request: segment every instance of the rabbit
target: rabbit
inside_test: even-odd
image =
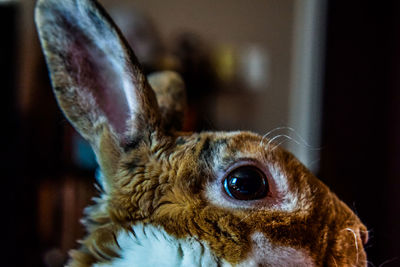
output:
[[[119,30],[105,11],[95,0],[38,0],[35,9],[35,21],[48,68],[53,90],[60,107],[72,125],[92,146],[101,170],[101,193],[92,206],[86,208],[83,221],[88,234],[80,241],[80,248],[70,251],[69,266],[367,266],[367,260],[364,247],[368,239],[367,229],[349,207],[345,204],[290,153],[257,134],[245,131],[223,132],[182,132],[181,128],[185,106],[185,88],[182,80],[176,73],[167,71],[145,76],[134,54]]]

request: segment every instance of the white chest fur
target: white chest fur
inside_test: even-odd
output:
[[[115,259],[110,263],[93,265],[97,267],[103,267],[107,266],[118,267],[159,266],[172,267],[180,266],[189,267],[198,267],[202,266],[206,267],[219,266],[227,267],[232,265],[222,259],[217,258],[207,244],[192,237],[182,239],[178,239],[169,235],[161,228],[149,225],[138,224],[133,227],[135,235],[129,232],[123,232],[118,235],[117,240],[121,249],[120,253],[121,257]],[[264,235],[260,233],[254,233],[252,236],[252,249],[248,258],[238,265],[243,267],[262,266],[314,266],[310,257],[304,252],[291,248],[272,245]]]
[[[225,264],[218,259],[211,251],[206,244],[197,240],[193,237],[184,239],[178,239],[173,237],[166,233],[163,229],[149,225],[145,226],[140,224],[133,226],[135,237],[132,233],[126,232],[122,233],[116,238],[121,249],[120,253],[121,257],[113,260],[111,264],[97,264],[96,267],[112,266],[113,267],[128,267],[151,266],[164,266],[168,267],[183,266],[187,267],[208,266],[224,266]]]

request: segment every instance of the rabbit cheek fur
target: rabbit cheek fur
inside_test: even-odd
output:
[[[143,265],[186,266],[366,266],[366,257],[363,246],[367,239],[366,230],[355,214],[288,152],[249,132],[214,132],[190,133],[178,132],[183,115],[185,94],[182,80],[171,71],[152,75],[147,79],[142,73],[135,57],[118,30],[99,4],[92,0],[38,0],[35,12],[36,24],[57,100],[65,115],[73,125],[90,143],[95,153],[102,171],[102,193],[93,206],[86,208],[83,222],[88,232],[79,249],[71,251],[70,266],[139,266]],[[266,196],[252,200],[239,200],[227,194],[223,185],[226,175],[240,166],[252,166],[264,173],[268,189]]]

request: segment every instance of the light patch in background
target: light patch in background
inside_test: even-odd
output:
[[[270,60],[267,51],[263,46],[255,44],[251,44],[241,49],[240,60],[240,67],[239,65],[240,70],[239,74],[240,74],[242,80],[245,81],[246,87],[244,87],[254,91],[261,91],[267,89],[269,85],[270,81]]]
[[[292,51],[293,58],[291,71],[289,125],[296,131],[297,135],[302,137],[306,142],[300,142],[300,144],[293,142],[288,143],[288,149],[304,164],[314,173],[318,171],[319,149],[321,141],[322,91],[324,52],[324,45],[325,35],[324,26],[326,22],[326,0],[295,0],[295,6],[294,31]]]

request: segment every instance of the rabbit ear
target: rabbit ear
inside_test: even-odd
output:
[[[180,76],[176,73],[171,71],[163,71],[149,75],[148,79],[151,86],[155,92],[159,108],[162,118],[162,128],[166,130],[181,130],[183,122],[184,117],[184,113],[187,104],[186,99],[186,93],[184,83]]]
[[[60,106],[75,128],[98,150],[100,139],[104,131],[110,132],[116,137],[118,145],[123,148],[144,135],[156,130],[159,123],[159,115],[157,102],[154,94],[139,66],[136,58],[117,28],[99,4],[93,0],[39,0],[36,6],[35,17],[40,39],[49,70],[54,91]]]

